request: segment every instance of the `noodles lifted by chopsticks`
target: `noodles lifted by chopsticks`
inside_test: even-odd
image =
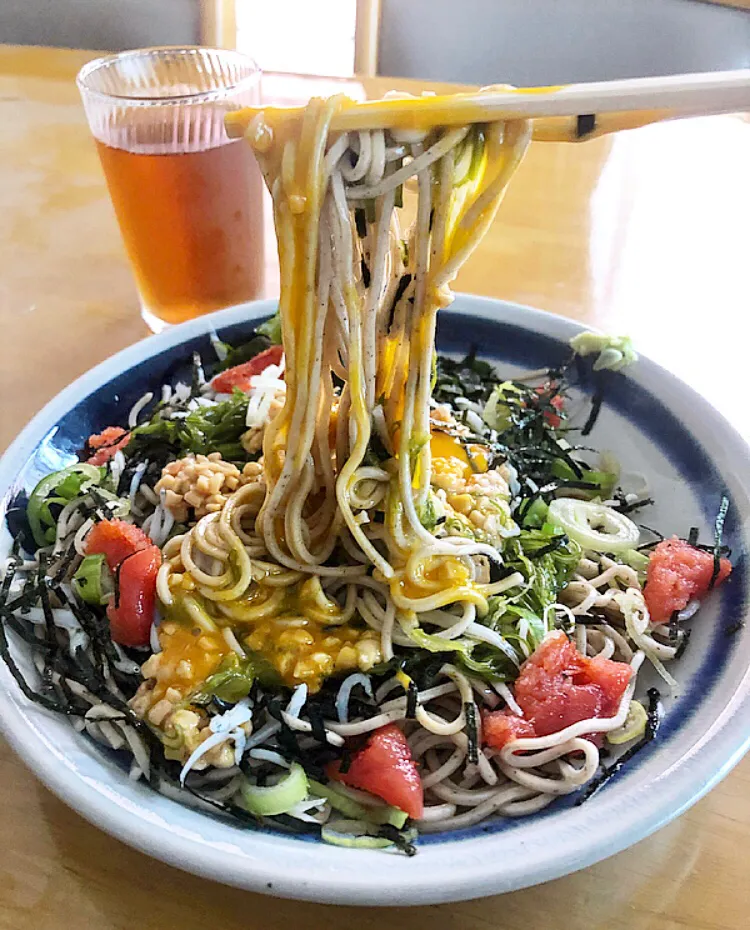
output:
[[[377,590],[388,618],[381,639],[381,655],[393,656],[391,630],[418,628],[422,614],[434,625],[454,626],[457,610],[465,627],[487,611],[487,597],[508,588],[508,579],[494,584],[479,580],[477,556],[499,560],[497,549],[483,541],[435,532],[424,525],[431,503],[430,397],[434,370],[436,313],[452,301],[449,285],[494,218],[511,177],[523,157],[530,138],[530,124],[523,120],[449,129],[331,133],[328,126],[345,98],[313,99],[298,120],[274,119],[271,112],[257,116],[248,132],[273,198],[281,271],[280,315],[285,355],[285,404],[264,432],[262,483],[243,489],[221,514],[209,514],[181,541],[181,558],[166,562],[159,577],[161,597],[170,599],[170,573],[189,569],[203,596],[221,603],[223,613],[248,619],[248,607],[233,605],[257,581],[252,616],[273,615],[281,586],[293,587],[298,610],[314,598],[321,617],[339,625],[350,619],[364,589]],[[411,227],[402,234],[398,217],[405,182],[416,177],[417,207]],[[190,547],[225,566],[210,578],[197,564]],[[340,585],[348,585],[347,606],[341,609],[332,595]],[[274,566],[273,571],[251,563],[250,551]],[[248,516],[244,524],[232,515],[238,506]]]
[[[272,558],[294,570],[339,575],[340,565],[326,565],[343,536],[361,555],[362,562],[374,564],[404,609],[420,609],[422,601],[436,602],[431,585],[403,593],[404,570],[410,559],[443,560],[479,553],[482,547],[456,539],[440,548],[419,517],[430,490],[429,405],[435,346],[435,314],[452,300],[448,286],[489,226],[531,135],[526,121],[432,132],[400,130],[329,134],[328,127],[342,97],[310,102],[300,124],[258,118],[250,129],[273,200],[282,276],[280,308],[286,357],[287,405],[265,433],[264,455],[267,495],[258,519],[258,529]],[[414,176],[418,186],[417,218],[402,239],[397,216],[404,182]],[[373,440],[394,455],[398,470],[389,472],[367,463]],[[462,600],[472,581],[454,587],[456,596],[439,595],[444,604]],[[385,526],[372,520],[374,506],[387,499]],[[482,599],[472,590],[468,602]]]

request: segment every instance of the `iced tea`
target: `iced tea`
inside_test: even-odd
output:
[[[142,313],[152,330],[260,296],[263,285],[263,189],[260,173],[249,144],[228,139],[223,122],[228,111],[260,102],[260,72],[251,58],[234,51],[196,47],[129,50],[88,63],[79,73],[77,81],[140,295]]]
[[[123,239],[135,273],[145,312],[166,323],[174,323],[257,297],[262,290],[263,256],[262,181],[250,147],[241,139],[199,152],[148,154],[117,149],[97,140],[97,146]]]

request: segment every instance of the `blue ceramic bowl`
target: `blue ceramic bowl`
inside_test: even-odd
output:
[[[685,536],[694,525],[709,539],[722,494],[731,499],[724,539],[732,548],[735,571],[695,618],[690,648],[674,669],[681,683],[681,694],[667,700],[667,716],[657,738],[588,802],[577,807],[573,795],[538,815],[520,820],[495,820],[468,830],[421,838],[419,855],[409,860],[383,852],[342,850],[317,841],[252,829],[185,807],[130,781],[112,755],[75,732],[66,720],[26,702],[4,666],[0,669],[0,726],[16,751],[49,788],[96,825],[149,854],[187,870],[255,891],[325,902],[373,904],[423,904],[495,894],[561,876],[617,852],[659,828],[697,800],[730,770],[749,746],[750,629],[728,632],[747,616],[750,599],[747,558],[750,547],[750,450],[729,424],[689,387],[646,359],[612,380],[591,439],[593,447],[614,451],[626,472],[644,473],[657,504],[642,519],[669,534]],[[135,399],[186,372],[194,349],[210,358],[209,328],[230,342],[239,342],[276,309],[273,302],[258,302],[183,324],[126,349],[77,380],[31,421],[0,462],[0,515],[19,494],[29,491],[41,476],[73,462],[88,436],[113,422],[123,422]],[[461,355],[474,346],[505,375],[557,365],[570,353],[566,342],[582,328],[566,319],[504,302],[459,295],[451,309],[439,315],[438,340],[440,352]],[[4,522],[0,535],[0,557],[5,557],[11,541]]]

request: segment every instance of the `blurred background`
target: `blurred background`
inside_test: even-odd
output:
[[[503,81],[522,86],[750,67],[750,0],[0,0],[0,42],[109,50],[168,44],[202,44],[237,48],[253,55],[265,71],[337,75],[376,74],[481,84]]]

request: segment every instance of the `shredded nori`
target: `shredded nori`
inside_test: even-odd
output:
[[[566,534],[562,533],[552,538],[551,542],[548,544],[535,551],[533,555],[534,560],[538,560],[562,548],[569,546],[570,540]]]
[[[342,774],[346,774],[350,769],[353,759],[351,751],[346,747],[344,747],[340,760],[339,771]]]
[[[724,524],[729,507],[729,497],[723,494],[715,522],[715,527],[713,553],[713,568],[711,578],[708,587],[709,591],[713,588],[720,572],[720,565],[722,550],[722,541]]]
[[[38,563],[38,572],[37,576],[39,595],[43,613],[48,644],[56,641],[57,636],[52,609],[50,602],[46,574],[47,560],[46,556],[40,553]],[[52,652],[45,655],[42,677],[42,687],[45,692],[49,692],[52,686],[53,660]]]
[[[70,715],[81,715],[81,710],[59,699],[51,685],[54,659],[59,646],[55,629],[50,632],[45,621],[46,639],[38,640],[38,650],[44,659],[45,678],[42,691],[35,690],[26,680],[12,656],[6,633],[6,623],[10,628],[22,627],[22,620],[18,617],[14,617],[7,603],[11,586],[18,569],[18,559],[14,559],[8,564],[0,591],[0,656],[6,664],[10,673],[27,699],[44,707],[49,710]],[[26,641],[30,637],[37,638],[33,627],[30,622],[23,637]]]
[[[327,737],[322,715],[319,707],[315,703],[308,701],[305,707],[306,714],[312,727],[312,736],[320,743],[327,744]]]
[[[466,731],[468,742],[468,759],[471,764],[477,765],[479,761],[478,730],[478,725],[476,713],[476,704],[472,701],[466,701],[464,704],[464,710],[466,721]]]
[[[407,691],[406,719],[415,719],[416,715],[418,699],[418,689],[414,681],[410,679]]]
[[[301,835],[302,834],[318,834],[320,830],[320,825],[303,821],[289,815],[281,814],[274,817],[264,818],[262,822],[267,825],[288,833]]]
[[[281,716],[282,708],[281,698],[266,696],[265,704],[265,708],[270,717],[285,726],[285,725]],[[263,705],[261,704],[257,709],[261,709]]]
[[[650,688],[647,692],[649,703],[647,711],[647,721],[644,734],[639,741],[632,746],[621,756],[609,766],[604,766],[602,772],[591,781],[583,792],[576,800],[575,806],[579,806],[590,798],[614,776],[622,767],[655,738],[661,722],[662,714],[660,699],[660,692],[655,688]]]
[[[639,528],[650,533],[659,541],[663,541],[665,537],[661,532],[645,524],[639,523]],[[645,549],[649,549],[655,545],[654,541],[653,541],[638,545],[637,550],[638,551]]]
[[[405,837],[403,833],[394,826],[390,824],[385,824],[380,827],[376,835],[388,840],[402,852],[403,852],[409,857],[416,855],[416,847]]]
[[[191,379],[190,397],[193,398],[200,395],[202,385],[204,381],[202,377],[203,372],[201,356],[196,350],[192,354]]]
[[[673,644],[677,643],[679,639],[680,627],[679,615],[680,611],[674,610],[671,615],[667,627],[669,635],[669,641]]]
[[[674,657],[675,661],[683,655],[689,644],[692,631],[689,629],[681,629],[678,644]]]
[[[6,604],[13,581],[17,573],[21,560],[19,556],[15,555],[8,562],[2,584],[0,584],[0,607]]]
[[[120,671],[114,664],[120,658],[110,638],[106,619],[98,617],[88,606],[68,598],[63,588],[44,573],[48,562],[44,553],[40,553],[39,567],[36,573],[26,579],[20,608],[7,602],[11,581],[17,569],[17,563],[12,564],[0,589],[0,654],[26,697],[50,710],[72,716],[84,716],[90,706],[73,693],[67,680],[76,681],[108,705],[119,711],[152,747],[156,744],[163,753],[161,744],[148,726],[128,706],[122,696],[112,688],[113,683],[124,690],[128,697],[134,693],[140,682],[140,676]],[[5,631],[6,626],[31,646],[44,660],[40,686],[34,688],[25,679],[12,656]],[[71,656],[69,635],[55,626],[51,595],[61,607],[71,610],[90,642],[91,656],[79,646]],[[24,609],[37,601],[41,604],[44,623],[42,629],[24,618]]]
[[[586,422],[581,432],[583,436],[588,436],[592,432],[600,413],[604,398],[604,393],[601,387],[596,390],[592,399],[592,403],[590,412]]]
[[[243,808],[236,804],[217,800],[209,795],[203,793],[194,788],[186,781],[184,788],[192,795],[199,800],[213,807],[222,812],[230,815],[235,818],[254,826],[258,825],[258,819]],[[179,788],[179,783],[171,782],[172,786]]]
[[[27,516],[28,497],[25,493],[21,492],[12,499],[5,514],[5,518],[8,530],[14,541],[14,549],[16,553],[21,550],[30,553],[34,552],[37,547],[30,528]]]
[[[653,505],[654,501],[652,498],[648,497],[628,503],[629,502],[624,501],[615,508],[622,514],[628,514],[636,511],[644,507]]]
[[[54,572],[50,577],[53,584],[57,584],[64,579],[78,555],[74,545],[71,544],[60,560]]]
[[[5,632],[4,624],[0,621],[0,656],[5,662],[10,673],[27,699],[52,711],[70,715],[81,715],[80,711],[76,711],[70,706],[65,705],[51,697],[34,690],[26,681],[11,655],[9,646]]]
[[[4,608],[0,608],[0,615],[3,621],[13,632],[40,653],[44,655],[54,651],[55,647],[43,640],[40,640],[34,631],[30,628],[22,623],[13,613],[7,612]]]

